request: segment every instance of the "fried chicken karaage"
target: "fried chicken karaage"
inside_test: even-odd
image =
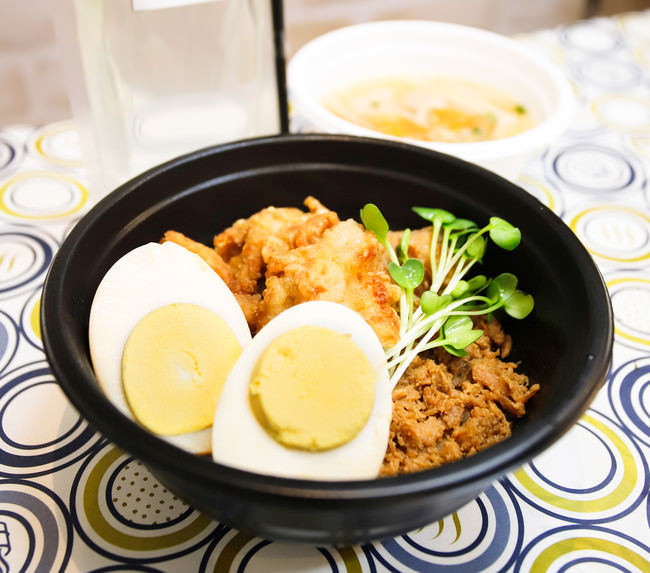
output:
[[[312,196],[304,200],[309,212],[294,208],[267,207],[246,219],[241,219],[215,237],[211,248],[174,231],[168,231],[162,239],[176,242],[201,256],[219,274],[236,296],[254,333],[285,309],[302,302],[324,300],[341,303],[355,310],[370,324],[385,347],[391,346],[398,341],[399,321],[396,306],[401,289],[393,283],[387,271],[385,251],[373,234],[352,219],[341,221],[336,213],[326,208]]]

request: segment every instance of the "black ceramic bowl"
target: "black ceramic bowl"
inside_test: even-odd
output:
[[[128,182],[97,204],[73,229],[54,259],[43,289],[41,314],[44,346],[54,374],[72,403],[92,425],[122,449],[145,463],[161,482],[190,505],[220,521],[263,537],[321,544],[347,544],[393,536],[437,520],[475,498],[495,480],[528,461],[564,434],[585,410],[605,378],[610,360],[613,328],[610,303],[602,278],[584,247],[558,217],[524,190],[486,171],[450,157],[404,144],[344,136],[294,135],[251,140],[206,149],[175,159]],[[535,312],[525,320],[505,323],[514,340],[513,358],[541,389],[508,440],[466,459],[438,468],[407,476],[352,482],[319,482],[266,477],[217,465],[208,459],[186,453],[153,436],[120,413],[101,393],[91,367],[87,337],[89,310],[95,290],[105,272],[122,254],[147,241],[157,241],[165,230],[172,228],[209,243],[216,232],[268,205],[301,207],[304,197],[311,194],[344,217],[358,217],[359,210],[368,200],[377,203],[394,228],[422,225],[410,206],[437,206],[483,223],[496,214],[519,226],[523,236],[520,248],[508,254],[496,248],[488,249],[484,272],[515,271],[522,287],[536,296]]]

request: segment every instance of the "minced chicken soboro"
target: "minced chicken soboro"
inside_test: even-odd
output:
[[[499,322],[494,318],[489,322],[481,317],[474,322],[485,332],[478,340],[466,349],[468,356],[456,357],[440,349],[421,354],[411,364],[393,391],[393,414],[387,451],[379,476],[410,473],[438,466],[464,457],[497,443],[510,436],[513,420],[524,415],[526,402],[540,389],[538,384],[530,386],[527,376],[516,372],[517,364],[505,361],[511,349],[511,337],[505,334]]]

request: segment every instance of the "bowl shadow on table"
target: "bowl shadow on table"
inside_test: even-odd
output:
[[[92,424],[125,451],[143,461],[160,481],[193,507],[222,522],[264,538],[320,544],[350,544],[395,536],[442,518],[478,496],[495,480],[526,462],[561,437],[582,414],[605,379],[610,360],[613,331],[611,309],[604,282],[588,253],[562,221],[539,201],[515,185],[487,171],[448,156],[413,146],[371,139],[326,135],[296,135],[257,139],[202,150],[164,164],[125,184],[98,204],[72,231],[52,264],[43,292],[42,325],[46,351],[56,377],[72,402]],[[513,337],[512,359],[521,363],[521,370],[542,386],[509,439],[469,458],[418,474],[354,482],[313,482],[256,475],[221,466],[181,451],[151,435],[118,412],[99,390],[90,363],[87,339],[88,317],[93,294],[104,273],[117,258],[144,242],[158,241],[166,229],[175,229],[210,245],[214,233],[269,205],[300,207],[307,195],[313,195],[343,218],[358,218],[359,210],[368,201],[378,204],[393,229],[423,225],[410,208],[415,205],[440,207],[483,224],[494,214],[522,228],[522,245],[510,254],[490,247],[481,272],[491,275],[510,270],[519,277],[521,288],[535,295],[536,311],[524,321],[505,320],[505,328]]]

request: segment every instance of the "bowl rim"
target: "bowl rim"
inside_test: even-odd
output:
[[[445,491],[482,478],[492,480],[520,466],[561,437],[579,418],[592,400],[610,367],[614,332],[612,308],[603,278],[588,252],[562,220],[523,189],[487,170],[454,157],[424,148],[387,140],[334,134],[282,134],[255,138],[207,147],[178,157],[152,168],[124,183],[92,207],[73,227],[55,255],[46,276],[42,291],[40,321],[44,350],[54,376],[70,401],[92,426],[116,445],[147,465],[168,469],[171,458],[180,472],[199,482],[265,495],[314,500],[360,500],[394,498],[432,491]],[[522,200],[547,214],[555,231],[564,235],[572,244],[581,264],[601,288],[586,293],[598,307],[598,319],[604,327],[602,331],[591,333],[591,359],[578,378],[591,380],[572,401],[556,412],[553,420],[533,420],[513,436],[471,456],[432,469],[410,474],[362,480],[320,481],[264,475],[226,466],[185,451],[155,436],[119,411],[105,396],[96,381],[91,367],[80,364],[64,338],[65,324],[61,302],[64,295],[63,281],[87,232],[125,197],[150,180],[200,159],[218,156],[247,147],[261,147],[278,144],[305,145],[324,141],[339,145],[348,142],[380,146],[436,158],[460,168],[477,171],[487,178],[496,178],[501,185],[507,185],[520,194]],[[120,429],[115,427],[115,417],[121,421]],[[139,437],[133,441],[129,439],[133,434]]]
[[[347,133],[359,136],[379,138],[421,146],[451,154],[462,152],[464,158],[491,161],[515,153],[539,148],[547,141],[567,129],[577,110],[577,101],[569,81],[559,70],[527,46],[507,36],[479,28],[453,23],[421,20],[396,19],[348,25],[325,33],[304,44],[289,60],[287,66],[287,81],[290,99],[296,110],[305,110],[307,122],[316,117],[314,124],[318,130],[336,133]],[[305,82],[301,77],[301,69],[314,69],[314,53],[325,51],[339,40],[373,31],[386,35],[401,28],[430,31],[434,36],[436,31],[445,30],[481,40],[514,52],[545,75],[547,88],[552,88],[557,100],[554,108],[546,119],[528,130],[508,137],[478,142],[432,142],[393,136],[359,126],[338,116],[327,109],[305,91]]]

